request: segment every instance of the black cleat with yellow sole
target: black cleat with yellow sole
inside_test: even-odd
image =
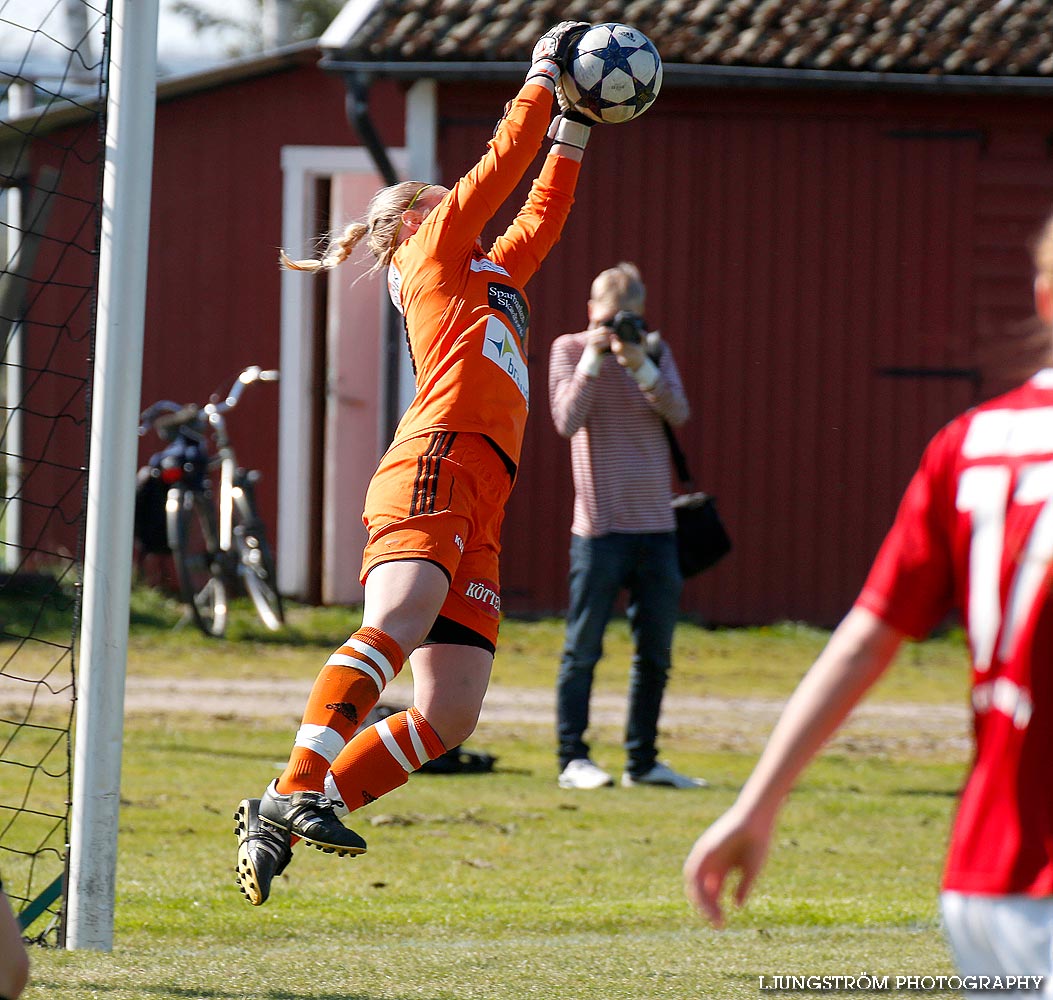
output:
[[[272,825],[260,822],[259,811],[260,799],[244,799],[235,810],[235,835],[238,839],[238,855],[236,873],[236,882],[242,893],[253,906],[260,906],[268,899],[273,878],[283,872],[292,858],[288,834]]]
[[[286,837],[298,837],[308,845],[327,853],[333,853],[343,856],[356,856],[366,852],[367,846],[363,838],[343,825],[335,813],[335,802],[319,792],[299,791],[284,795],[277,791],[275,780],[268,788],[259,803],[259,818],[261,826],[269,825],[285,833]]]

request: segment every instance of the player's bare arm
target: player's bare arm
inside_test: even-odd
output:
[[[685,889],[690,900],[717,928],[723,926],[724,916],[720,900],[726,880],[735,871],[742,873],[734,893],[735,903],[743,905],[766,858],[777,812],[800,773],[890,664],[904,636],[867,609],[856,607],[847,615],[790,698],[756,766],[732,807],[701,836],[688,856],[684,868]]]

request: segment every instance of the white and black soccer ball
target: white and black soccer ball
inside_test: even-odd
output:
[[[601,123],[619,123],[628,121],[642,114],[653,102],[661,87],[663,75],[661,59],[653,43],[640,31],[622,23],[602,23],[591,27],[581,37],[574,48],[561,82],[566,99],[575,110],[589,118]]]

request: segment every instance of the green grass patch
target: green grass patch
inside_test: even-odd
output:
[[[262,724],[137,717],[129,720],[124,762],[115,947],[111,953],[34,950],[32,1000],[247,998],[278,1000],[561,997],[602,1000],[756,996],[759,974],[950,974],[950,966],[937,924],[935,891],[959,767],[956,763],[864,761],[828,756],[810,770],[783,815],[770,862],[747,908],[732,915],[730,930],[719,934],[705,927],[682,898],[679,868],[696,834],[730,803],[751,761],[736,755],[707,753],[701,735],[677,757],[685,767],[714,777],[714,788],[700,793],[617,788],[573,794],[554,787],[549,743],[539,735],[507,739],[493,726],[478,735],[500,757],[496,774],[467,776],[414,776],[407,786],[355,815],[371,851],[359,860],[337,859],[301,847],[264,908],[249,907],[233,885],[233,808],[240,797],[261,790],[286,754],[291,733]]]
[[[288,602],[286,627],[274,634],[262,626],[246,598],[234,599],[226,638],[205,637],[191,624],[177,598],[148,587],[136,587],[132,593],[128,671],[143,676],[166,676],[174,671],[181,677],[298,676],[304,671],[311,677],[325,657],[361,624],[361,608],[316,608]],[[684,620],[675,637],[673,684],[680,690],[723,697],[786,697],[822,648],[830,633],[826,630],[787,622],[762,627],[709,629]],[[882,699],[931,703],[960,703],[963,697],[968,663],[959,629],[921,643],[907,643],[874,694]],[[563,619],[517,620],[504,620],[492,682],[519,687],[550,687],[555,680],[564,633]],[[38,584],[0,589],[0,645],[8,645],[15,636],[32,634],[36,639],[69,642],[74,597],[67,581],[43,588]],[[624,617],[613,620],[605,638],[605,656],[596,673],[598,691],[623,691],[631,650],[630,632]]]
[[[136,588],[132,601],[132,627],[129,642],[130,671],[140,675],[227,678],[243,676],[313,676],[321,663],[361,622],[361,608],[316,608],[289,603],[286,628],[273,634],[260,623],[246,599],[234,600],[226,639],[207,638],[186,622],[179,602],[147,588]],[[822,648],[830,632],[790,622],[760,627],[710,630],[686,620],[679,625],[674,642],[673,692],[736,698],[786,698]],[[930,703],[962,703],[968,666],[963,640],[958,629],[922,643],[906,643],[895,663],[872,695],[881,699]],[[565,626],[561,618],[528,620],[504,619],[492,683],[518,687],[551,688],[555,683]],[[614,619],[605,637],[605,654],[596,671],[596,691],[624,691],[632,643],[625,618]]]
[[[241,797],[260,792],[288,756],[294,722],[237,718],[238,706],[209,701],[196,713],[138,712],[128,715],[124,748],[114,949],[105,953],[34,949],[30,1000],[515,1000],[630,1000],[758,997],[761,975],[940,975],[953,971],[936,917],[940,868],[963,762],[958,752],[870,752],[867,744],[827,753],[808,770],[783,813],[768,865],[745,909],[731,913],[729,930],[714,933],[689,909],[681,891],[680,866],[696,836],[732,802],[756,755],[714,740],[706,717],[662,732],[677,768],[711,779],[702,792],[611,788],[583,794],[556,788],[552,718],[511,725],[486,717],[471,743],[498,755],[498,771],[489,775],[414,776],[407,786],[354,815],[371,851],[359,860],[337,859],[301,847],[264,908],[249,907],[234,885],[233,809]],[[179,603],[150,590],[133,595],[128,672],[136,678],[311,680],[330,651],[358,626],[359,611],[291,606],[286,630],[269,634],[242,601],[235,604],[228,639],[208,639],[184,623]],[[788,623],[765,628],[709,630],[685,622],[678,630],[668,705],[680,697],[785,699],[823,646],[828,632]],[[934,706],[962,703],[967,664],[960,636],[954,634],[906,647],[871,699]],[[504,687],[552,690],[563,640],[562,620],[505,621],[493,682]],[[627,624],[619,619],[610,627],[596,691],[625,694],[630,652]],[[620,725],[599,724],[593,741],[613,760],[620,742]],[[0,596],[0,615],[12,627],[26,611]]]

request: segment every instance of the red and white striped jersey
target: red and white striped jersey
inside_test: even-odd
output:
[[[570,438],[575,497],[571,533],[584,537],[598,537],[613,533],[673,532],[674,528],[670,450],[662,425],[663,418],[676,427],[688,419],[689,408],[672,351],[663,344],[659,359],[660,377],[652,390],[645,393],[611,353],[605,356],[599,373],[594,377],[577,370],[588,336],[588,331],[558,336],[550,349],[549,394],[553,421],[559,434]]]
[[[971,699],[974,721],[975,755],[955,820],[944,877],[945,889],[978,894],[1053,895],[1053,797],[1048,776],[1053,754],[1053,371],[1046,369],[1015,390],[966,412],[941,430],[930,443],[900,505],[896,520],[880,551],[857,603],[907,635],[922,638],[954,608],[960,611],[968,636],[972,667]]]

